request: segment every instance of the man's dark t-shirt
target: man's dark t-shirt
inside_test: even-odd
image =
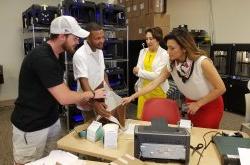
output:
[[[43,129],[48,127],[54,124],[58,119],[58,103],[53,96],[49,93],[48,88],[56,86],[63,83],[63,69],[61,65],[53,52],[52,47],[48,44],[44,44],[32,50],[30,54],[25,57],[22,64],[19,77],[19,86],[18,97],[15,103],[15,108],[12,114],[11,119],[12,123],[19,129],[26,132],[31,132]]]

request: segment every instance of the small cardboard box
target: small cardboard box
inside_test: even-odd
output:
[[[160,14],[166,13],[167,3],[167,1],[165,0],[149,0],[148,9],[148,13],[162,13]]]
[[[164,14],[149,14],[145,17],[147,18],[145,21],[145,26],[148,27],[153,27],[157,26],[164,27],[170,27],[170,15]]]
[[[132,5],[130,6],[126,6],[125,11],[126,9],[126,14],[127,18],[132,18],[133,14],[132,16],[132,12],[133,8],[132,10]]]
[[[139,6],[139,4],[135,3],[132,5],[132,17],[134,18],[135,17],[139,17],[141,12]]]
[[[116,1],[118,5],[126,6],[125,5],[125,0],[118,0]]]
[[[125,5],[128,6],[132,6],[133,0],[125,0]]]
[[[146,16],[144,15],[148,14],[149,10],[148,12],[149,8],[149,4],[148,6],[149,2],[148,1],[150,0],[140,0],[138,1],[139,5],[140,13],[141,16]]]

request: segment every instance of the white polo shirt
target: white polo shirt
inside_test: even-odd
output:
[[[88,81],[91,88],[93,90],[99,86],[104,79],[104,72],[105,68],[103,52],[101,49],[96,49],[96,51],[94,53],[92,50],[86,40],[85,40],[83,45],[76,51],[73,57],[73,62],[74,76],[75,80],[77,80],[82,77],[87,78],[88,78]],[[81,88],[78,80],[78,92]]]

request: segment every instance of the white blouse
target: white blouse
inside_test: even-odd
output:
[[[213,87],[210,82],[206,79],[203,73],[201,65],[202,61],[208,57],[205,56],[200,56],[199,59],[194,62],[194,66],[193,71],[189,79],[184,83],[182,81],[181,77],[179,77],[175,66],[171,72],[170,72],[178,88],[183,95],[189,99],[194,100],[198,100],[203,97],[207,95],[213,88]]]

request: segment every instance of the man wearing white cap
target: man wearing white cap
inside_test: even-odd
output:
[[[15,107],[11,117],[11,120],[13,128],[13,152],[14,160],[16,165],[24,164],[28,162],[36,160],[42,157],[46,144],[47,137],[58,122],[58,105],[77,104],[85,104],[90,99],[104,98],[105,94],[103,89],[85,92],[76,92],[72,91],[64,84],[63,77],[64,72],[59,60],[59,56],[62,52],[66,51],[72,54],[75,52],[75,48],[79,42],[79,37],[86,38],[89,34],[89,32],[81,28],[73,17],[69,16],[60,16],[53,20],[50,27],[50,39],[44,44],[33,49],[24,59],[21,68],[19,78],[19,86],[18,97],[15,103]]]

